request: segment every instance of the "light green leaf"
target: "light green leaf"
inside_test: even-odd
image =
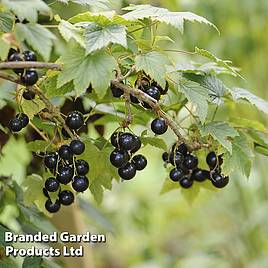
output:
[[[27,100],[23,99],[21,103],[21,106],[24,113],[31,119],[33,119],[34,115],[38,114],[41,111],[46,107],[44,103],[39,99]]]
[[[255,144],[254,147],[254,149],[256,152],[265,156],[268,156],[268,147],[260,146],[262,145]]]
[[[27,24],[17,23],[16,26],[16,30],[15,28],[17,38],[21,42],[25,41],[37,51],[46,61],[49,60],[53,44],[53,41],[57,39],[56,38],[51,32],[42,26],[38,24]]]
[[[145,137],[144,136],[140,137],[141,140],[144,145],[147,145],[148,144],[155,147],[160,149],[167,150],[167,146],[164,140],[160,138],[154,137]]]
[[[10,44],[9,44],[2,39],[4,38],[0,38],[0,58],[1,60],[5,60],[7,59],[10,47]]]
[[[32,22],[36,22],[38,18],[38,12],[39,12],[46,15],[50,15],[51,11],[47,4],[43,3],[45,2],[41,0],[2,0],[2,4],[8,9],[13,11],[18,17],[21,21],[24,19],[30,20],[28,21]]]
[[[241,100],[241,99],[245,100],[254,105],[261,111],[267,114],[268,114],[268,102],[264,100],[250,92],[245,89],[241,88],[232,88],[230,91],[235,101],[236,100]]]
[[[232,152],[232,144],[230,140],[229,139],[239,135],[237,131],[225,122],[211,122],[202,126],[199,126],[200,132],[203,137],[206,136],[210,135],[229,151],[231,154]]]
[[[163,194],[169,192],[173,190],[179,189],[181,188],[179,183],[178,182],[174,182],[172,181],[168,178],[166,179],[165,180],[161,189],[160,194]]]
[[[86,50],[87,54],[93,53],[92,52],[103,48],[108,46],[110,43],[122,45],[123,47],[127,47],[126,29],[125,26],[121,25],[113,25],[101,26],[96,23],[90,23],[86,28],[85,34]]]
[[[232,126],[242,128],[248,129],[252,129],[258,131],[263,132],[268,134],[268,130],[267,129],[261,122],[253,120],[251,120],[244,118],[238,117],[234,117],[236,118],[230,118],[230,120],[229,121]]]
[[[12,31],[14,16],[9,13],[1,12],[0,15],[0,32],[8,32]]]
[[[48,150],[51,148],[51,145],[47,142],[43,140],[34,140],[36,141],[32,141],[28,143],[27,142],[27,147],[29,151],[33,152],[38,154],[38,153],[47,151]]]
[[[153,79],[156,81],[163,87],[165,86],[166,80],[165,82],[166,69],[165,65],[169,64],[169,61],[167,57],[160,53],[155,51],[154,51],[136,56],[135,61],[137,71],[143,71]]]
[[[64,64],[63,71],[59,74],[58,78],[57,87],[60,87],[73,80],[77,96],[78,96],[84,93],[88,87],[90,83],[100,98],[104,97],[108,88],[110,84],[110,80],[114,77],[114,71],[117,66],[115,59],[111,56],[102,51],[97,52],[91,55],[85,56],[85,50],[77,45],[71,45],[64,55],[61,57],[60,61]]]
[[[164,8],[155,7],[150,5],[131,5],[128,7],[124,8],[124,10],[131,11],[123,15],[124,18],[128,20],[133,21],[140,19],[149,18],[154,21],[157,21],[165,23],[174,27],[183,33],[184,29],[184,22],[186,21],[203,23],[213,27],[215,29],[219,32],[216,26],[210,22],[206,19],[193,13],[189,12],[172,12]]]
[[[87,5],[95,9],[100,10],[109,10],[113,8],[114,6],[113,4],[112,6],[111,0],[58,0],[60,1],[67,4],[67,3],[71,2],[82,5]]]
[[[224,163],[222,167],[225,174],[231,174],[229,173],[236,171],[240,171],[244,176],[245,174],[248,178],[249,177],[252,165],[253,154],[252,153],[251,148],[249,148],[247,139],[245,135],[241,132],[239,132],[239,136],[235,137],[232,143],[232,153],[231,155],[228,151],[223,155],[224,159]]]

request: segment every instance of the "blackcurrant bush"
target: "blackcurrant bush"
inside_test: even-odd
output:
[[[207,163],[211,170],[212,169],[213,169],[217,166],[218,160],[217,156],[215,152],[211,152],[207,155],[206,160]]]
[[[185,177],[180,180],[180,184],[182,188],[187,188],[185,189],[189,188],[193,185],[193,181],[190,179],[186,177]]]
[[[61,206],[60,201],[58,200],[55,201],[55,203],[52,203],[51,199],[48,199],[45,204],[45,207],[47,211],[51,213],[55,213],[58,212]]]
[[[136,144],[136,142],[135,135],[134,135],[130,133],[123,133],[119,138],[119,145],[122,150],[127,150],[125,151],[133,150],[135,148]]]
[[[124,180],[129,180],[135,177],[136,173],[136,169],[134,165],[135,164],[129,163],[128,162],[125,166],[118,169],[118,173],[120,177]]]
[[[130,95],[130,101],[133,103],[138,104],[139,102],[138,98],[134,97],[136,96]]]
[[[189,170],[195,169],[198,165],[198,158],[190,154],[188,154],[187,156],[186,154],[183,164],[183,166]]]
[[[73,153],[70,147],[71,146],[66,145],[62,145],[59,149],[59,155],[61,159],[66,160],[71,160],[73,157]]]
[[[11,54],[8,59],[8,60],[12,62],[16,62],[23,61],[23,59],[20,53],[16,52],[12,54]],[[24,71],[24,69],[20,69],[21,68],[17,69],[12,70],[17,74],[22,74]]]
[[[177,182],[182,179],[182,178],[184,175],[184,173],[182,169],[178,168],[175,168],[171,170],[170,173],[170,179],[175,182]]]
[[[70,143],[70,147],[73,154],[77,155],[81,155],[85,150],[85,144],[80,140],[74,140]]]
[[[77,111],[73,111],[69,113],[66,118],[66,125],[71,129],[77,130],[78,129],[82,127],[84,123],[84,121],[83,114],[81,112]]]
[[[84,160],[77,160],[75,163],[76,171],[77,175],[84,176],[89,172],[89,164]]]
[[[110,155],[110,161],[112,165],[118,168],[122,167],[127,164],[128,160],[130,159],[129,154],[125,151],[117,149],[115,149]]]
[[[21,77],[21,81],[27,86],[31,86],[35,84],[38,80],[38,74],[35,70],[31,69],[27,70],[26,70],[25,74],[22,74]]]
[[[33,91],[26,89],[25,91],[24,89],[23,95],[22,95],[24,99],[29,100],[33,100],[35,97],[35,93]]]
[[[141,155],[135,155],[132,159],[131,163],[134,164],[134,165],[137,171],[138,169],[139,171],[144,169],[147,165],[147,161],[146,157],[140,154]]]
[[[15,119],[11,119],[9,123],[9,127],[12,132],[18,132],[23,128],[22,121],[18,118],[13,118]]]
[[[124,93],[124,91],[119,88],[118,88],[113,85],[111,85],[111,87],[112,95],[116,98],[120,98]]]
[[[29,123],[29,118],[26,114],[22,113],[19,114],[15,117],[18,118],[21,120],[22,128],[25,128]]]
[[[191,179],[194,180],[201,182],[205,180],[210,178],[210,174],[209,171],[205,170],[204,170],[197,168],[198,169],[194,169],[191,176]]]
[[[87,177],[85,176],[75,176],[73,181],[72,184],[73,189],[77,192],[83,192],[87,189],[89,185],[89,181]]]
[[[151,123],[151,128],[154,133],[158,135],[164,134],[167,131],[168,127],[164,119],[160,118],[158,118],[154,119]]]
[[[59,188],[60,185],[58,180],[55,178],[52,177],[48,178],[45,182],[45,189],[49,192],[56,192]]]
[[[72,179],[74,175],[74,171],[72,167],[70,166],[62,166],[58,168],[58,172],[57,179],[60,183],[64,184],[68,184]]]
[[[112,134],[110,140],[111,138],[111,143],[114,147],[118,148],[119,146],[119,137],[124,133],[120,131],[119,132],[115,132]]]
[[[23,54],[23,57],[25,61],[36,61],[37,59],[36,54],[32,51],[25,51],[21,54]]]
[[[51,153],[47,154],[44,158],[44,162],[45,166],[49,169],[55,169],[57,165],[58,159],[58,155],[55,153]]]
[[[183,163],[184,159],[184,155],[177,151],[178,152],[171,152],[169,156],[169,161],[172,165],[176,166],[180,166]]]
[[[140,138],[138,136],[134,135],[135,145],[135,146],[131,151],[132,154],[136,153],[141,147],[142,144]]]
[[[212,184],[217,188],[224,188],[229,182],[229,177],[227,176],[225,177],[221,175],[218,173],[214,173],[213,175],[212,173],[211,180]]]
[[[71,191],[67,190],[65,190],[59,193],[59,200],[62,205],[67,205],[65,206],[71,205],[74,201],[74,195]]]
[[[162,159],[164,162],[168,162],[169,158],[169,156],[168,152],[164,152],[162,155]]]

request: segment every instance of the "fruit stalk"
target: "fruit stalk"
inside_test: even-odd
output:
[[[30,68],[41,69],[50,69],[61,70],[61,66],[59,64],[53,63],[42,62],[30,61],[22,61],[18,62],[0,62],[0,70],[5,69],[26,69]]]

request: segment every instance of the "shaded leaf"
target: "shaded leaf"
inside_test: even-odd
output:
[[[46,107],[44,103],[39,99],[27,100],[23,99],[21,103],[21,106],[23,111],[27,116],[28,114],[29,119],[33,119],[32,118]]]
[[[0,31],[3,32],[8,32],[12,31],[14,16],[9,13],[3,12],[1,12],[0,15]]]
[[[164,140],[160,138],[154,137],[145,137],[143,136],[139,138],[141,139],[141,140],[144,145],[150,144],[150,145],[160,149],[167,150],[167,146]]]

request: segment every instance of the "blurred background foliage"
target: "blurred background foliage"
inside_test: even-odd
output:
[[[126,183],[115,184],[112,191],[105,193],[103,204],[97,208],[93,201],[90,205],[81,200],[80,204],[88,229],[93,233],[107,233],[107,243],[93,246],[92,250],[95,266],[99,268],[119,268],[123,267],[140,268],[181,268],[215,268],[253,268],[268,267],[268,228],[266,222],[268,214],[268,187],[266,166],[267,160],[261,156],[256,159],[253,171],[249,180],[233,174],[231,182],[226,189],[216,192],[201,190],[199,194],[177,190],[161,195],[160,193],[166,174],[161,158],[162,151],[152,147],[145,147],[142,152],[149,158],[148,167],[133,180]],[[268,25],[267,21],[268,7],[268,0],[226,0],[222,1],[214,0],[193,0],[119,1],[114,0],[115,8],[126,6],[130,3],[140,4],[145,3],[168,8],[173,11],[190,11],[205,17],[217,25],[221,32],[220,36],[212,30],[199,25],[187,24],[184,35],[178,35],[177,31],[164,27],[158,30],[171,34],[176,43],[163,43],[166,47],[193,51],[195,46],[206,49],[221,58],[232,60],[235,66],[241,68],[245,81],[236,79],[236,83],[251,90],[264,99],[268,99],[267,86]],[[241,104],[233,111],[231,106],[229,112],[234,116],[244,116],[248,118],[259,118],[267,127],[267,121],[262,114],[245,104]],[[86,10],[74,4],[64,6],[52,0],[48,1],[63,19],[78,13]],[[1,214],[1,222],[6,223],[16,212],[8,210]],[[113,124],[108,124],[107,137],[117,126]],[[180,55],[173,55],[180,60],[196,59]],[[226,116],[224,109],[219,111],[217,117]],[[170,145],[173,141],[173,136],[165,136]],[[232,78],[228,77],[226,83],[232,85]]]

